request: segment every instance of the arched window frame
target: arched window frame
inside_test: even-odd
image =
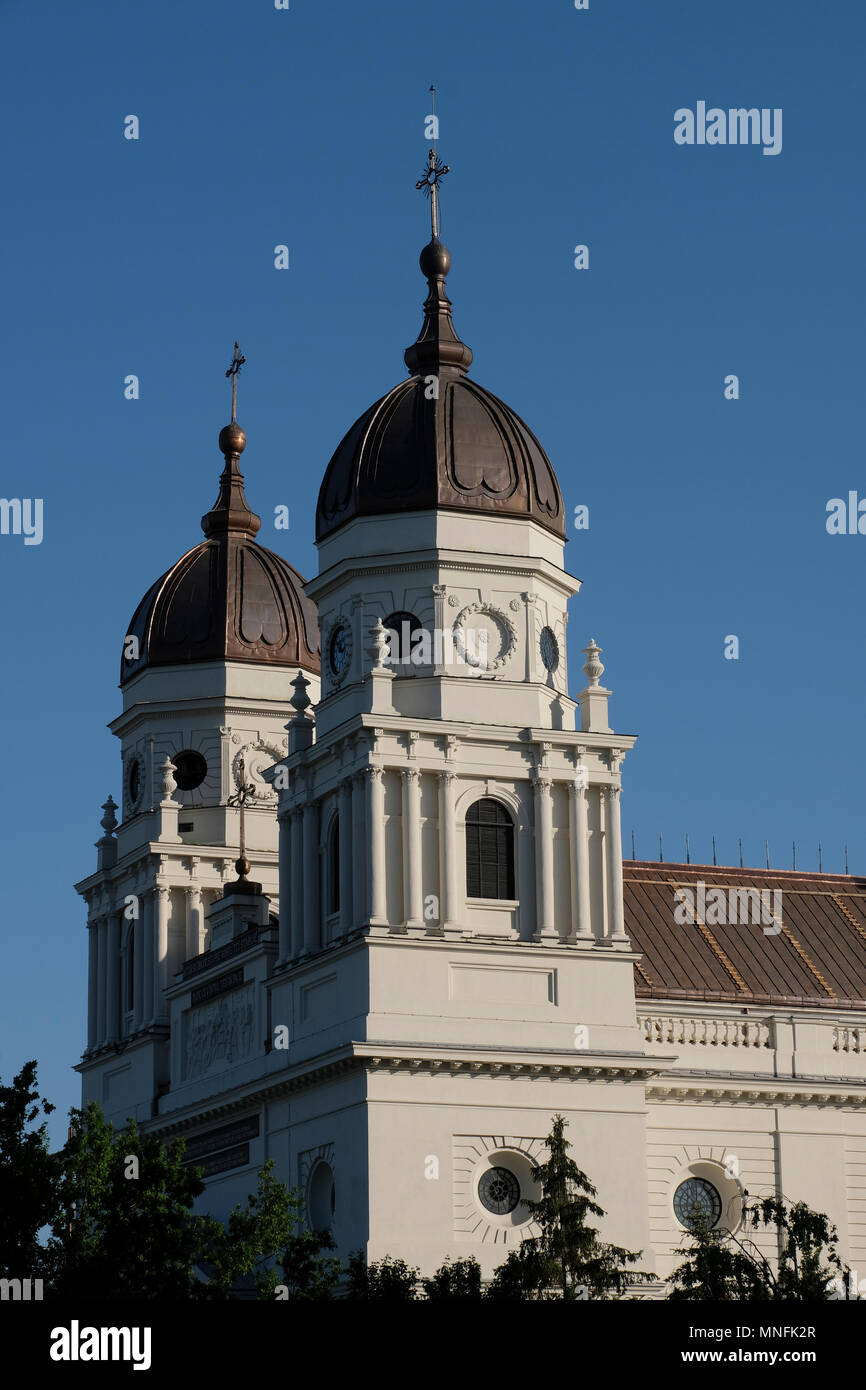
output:
[[[516,889],[516,843],[514,815],[508,805],[500,799],[490,796],[482,796],[475,799],[466,810],[465,823],[466,898],[469,903],[480,900],[495,901],[515,901]],[[496,807],[497,816],[484,825],[480,807]]]

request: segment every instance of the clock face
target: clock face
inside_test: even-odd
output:
[[[545,626],[540,635],[540,652],[542,661],[546,669],[551,672],[555,671],[559,664],[559,644],[551,628]]]
[[[490,1212],[497,1215],[508,1215],[516,1208],[520,1200],[520,1185],[518,1179],[510,1170],[500,1167],[495,1167],[484,1172],[478,1184],[478,1194],[481,1204]]]
[[[329,663],[332,674],[336,678],[340,677],[345,674],[350,660],[351,650],[350,632],[346,624],[340,623],[332,633],[329,645]]]

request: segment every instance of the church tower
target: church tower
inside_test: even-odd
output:
[[[343,438],[324,473],[315,520],[320,572],[305,588],[318,607],[323,668],[320,699],[300,693],[287,756],[269,775],[279,789],[280,861],[279,955],[271,990],[271,1021],[290,1038],[286,1062],[295,1081],[286,1136],[285,1166],[306,1191],[310,1221],[332,1226],[341,1253],[361,1246],[372,1260],[389,1253],[433,1270],[446,1256],[476,1255],[487,1275],[528,1229],[523,1198],[534,1195],[531,1172],[556,1111],[565,1114],[586,1171],[604,1176],[603,1206],[612,1214],[606,1236],[634,1248],[647,1238],[643,1080],[650,1069],[636,1023],[632,949],[624,929],[620,814],[621,764],[634,739],[611,731],[598,646],[588,642],[579,713],[568,693],[567,603],[580,586],[564,569],[565,513],[556,474],[539,441],[516,412],[468,376],[473,354],[456,333],[445,283],[452,258],[438,236],[438,188],[445,169],[432,149],[423,185],[431,196],[432,236],[419,259],[428,287],[421,332],[404,354],[409,375],[364,413]]]
[[[87,1046],[81,1064],[84,1102],[95,1099],[110,1118],[150,1118],[170,1083],[168,992],[183,965],[201,956],[212,943],[209,915],[233,877],[239,842],[239,799],[245,800],[246,848],[253,876],[275,901],[278,887],[276,797],[262,773],[286,752],[292,675],[303,669],[315,693],[319,682],[316,612],[296,569],[255,541],[262,522],[247,504],[239,462],[247,440],[236,419],[237,379],[242,361],[236,344],[232,366],[232,420],[218,436],[224,463],[217,500],[201,521],[204,537],[152,585],[136,609],[123,642],[120,677],[124,708],[110,727],[121,743],[122,793],[120,809],[110,796],[105,805],[95,871],[76,886],[88,904],[89,969]]]

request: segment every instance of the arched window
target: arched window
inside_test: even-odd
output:
[[[400,610],[389,614],[383,621],[383,625],[388,635],[388,647],[387,664],[397,675],[414,673],[418,663],[413,661],[413,649],[416,633],[422,630],[422,624],[415,615],[407,611]],[[430,659],[421,653],[421,660]]]
[[[513,900],[515,895],[514,856],[514,829],[510,814],[501,803],[491,798],[485,798],[476,802],[469,808],[466,818],[466,897]]]
[[[340,844],[339,815],[335,814],[331,821],[328,833],[326,856],[326,912],[328,916],[338,913],[340,909]]]

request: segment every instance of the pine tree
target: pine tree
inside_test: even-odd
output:
[[[540,1235],[525,1238],[520,1246],[496,1272],[488,1296],[501,1299],[528,1298],[573,1300],[621,1295],[629,1282],[643,1282],[648,1276],[624,1268],[637,1262],[642,1254],[600,1241],[597,1228],[587,1224],[588,1216],[602,1217],[606,1214],[594,1199],[598,1192],[586,1175],[567,1154],[571,1146],[564,1133],[566,1123],[562,1115],[556,1115],[547,1141],[548,1159],[533,1168],[532,1177],[543,1189],[539,1200],[524,1199],[533,1223],[540,1228]]]

